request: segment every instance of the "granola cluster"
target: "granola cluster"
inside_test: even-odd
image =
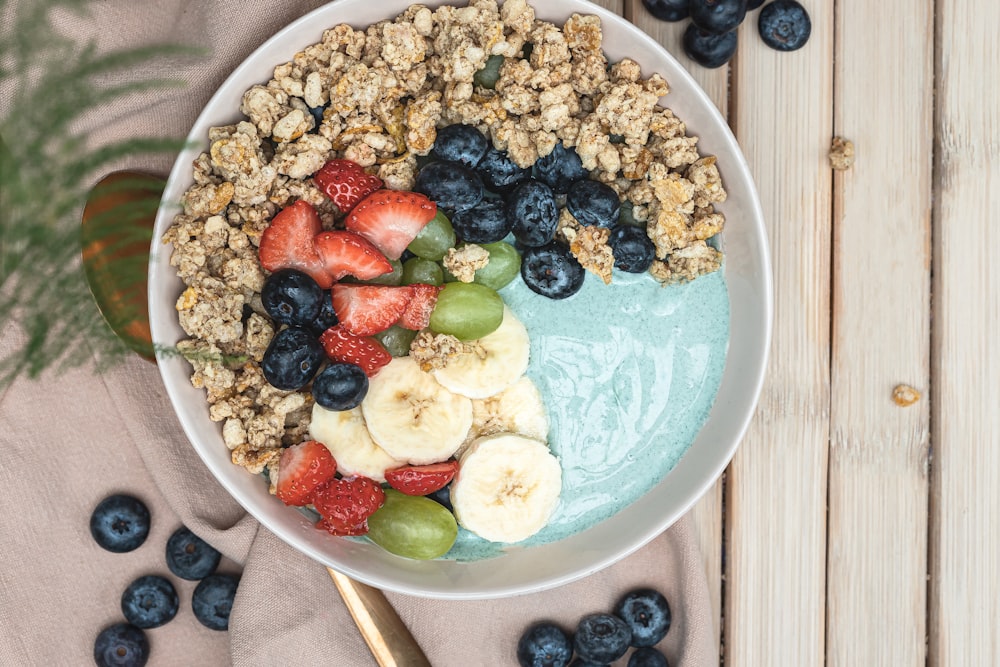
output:
[[[246,90],[239,109],[247,120],[209,130],[209,149],[193,163],[194,183],[183,197],[183,210],[162,240],[172,245],[171,263],[187,287],[175,303],[181,326],[190,338],[178,345],[193,364],[192,384],[206,389],[212,419],[219,422],[234,462],[254,472],[275,468],[281,446],[299,441],[307,432],[312,399],[308,393],[276,390],[265,381],[258,365],[274,332],[259,298],[265,276],[256,255],[261,235],[277,211],[301,198],[314,205],[327,229],[340,225],[341,213],[309,178],[330,158],[347,158],[380,177],[389,189],[412,189],[420,157],[430,152],[440,127],[457,123],[475,126],[520,166],[530,166],[560,143],[576,149],[591,177],[611,185],[654,242],[657,258],[649,273],[665,284],[689,280],[719,268],[722,254],[705,242],[723,227],[724,217],[713,208],[726,197],[714,157],[701,157],[683,122],[658,102],[670,89],[659,73],[643,77],[639,65],[630,59],[610,64],[602,50],[602,29],[598,17],[574,14],[562,26],[538,19],[525,0],[473,0],[466,6],[431,9],[415,3],[397,17],[358,30],[344,23],[324,31],[322,39],[275,68],[271,80]],[[604,230],[561,220],[559,234],[584,266],[609,282],[614,259]],[[449,270],[467,280],[485,261],[476,245],[446,259]],[[447,356],[453,341],[426,339],[425,365]],[[502,59],[495,86],[478,86],[476,75],[492,59]]]

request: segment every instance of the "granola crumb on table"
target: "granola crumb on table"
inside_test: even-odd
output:
[[[344,23],[327,29],[320,40],[274,68],[272,79],[247,89],[239,106],[246,120],[209,130],[209,148],[193,162],[193,184],[182,198],[183,209],[162,239],[172,246],[171,263],[186,287],[176,301],[179,323],[189,337],[177,346],[192,364],[192,384],[206,390],[210,417],[219,423],[234,462],[252,472],[268,471],[275,480],[281,446],[296,443],[308,433],[312,402],[310,393],[277,391],[263,379],[259,364],[274,331],[259,299],[265,276],[257,258],[257,246],[273,215],[300,198],[314,205],[326,230],[342,226],[342,214],[310,178],[330,158],[347,158],[379,176],[389,189],[412,189],[420,157],[429,154],[440,128],[458,122],[476,127],[524,168],[552,152],[557,142],[575,149],[592,178],[610,185],[653,242],[657,253],[649,274],[663,284],[690,281],[720,268],[723,254],[705,242],[723,229],[725,217],[713,208],[727,197],[713,156],[699,156],[696,137],[687,135],[685,124],[659,101],[670,89],[660,74],[646,73],[630,58],[610,64],[602,49],[602,24],[597,16],[573,14],[562,26],[538,19],[526,0],[472,0],[465,6],[426,7],[415,3],[397,17],[358,30]],[[556,233],[585,267],[610,283],[613,259],[606,229],[582,226],[564,211]],[[442,367],[453,354],[476,349],[451,337],[423,332],[414,339],[410,354],[425,368]],[[450,252],[445,264],[459,280],[470,280],[488,259],[486,251],[474,244]],[[475,75],[492,55],[504,58],[494,89],[476,86]],[[533,46],[529,57],[522,58],[527,43]]]

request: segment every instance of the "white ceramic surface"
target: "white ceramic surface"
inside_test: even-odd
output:
[[[770,263],[760,204],[745,159],[722,116],[686,71],[658,43],[626,21],[593,4],[577,0],[533,0],[538,17],[561,24],[572,12],[597,14],[602,19],[606,52],[611,62],[628,56],[641,64],[644,75],[660,71],[673,90],[663,101],[686,123],[689,133],[700,137],[699,151],[717,156],[729,199],[718,208],[726,214],[727,224],[723,237],[731,312],[731,338],[724,375],[709,419],[675,469],[646,495],[610,519],[562,541],[525,549],[514,548],[500,558],[473,562],[413,561],[394,556],[373,544],[334,538],[315,528],[303,515],[269,495],[261,479],[232,464],[218,424],[210,421],[203,391],[190,386],[190,365],[179,356],[158,358],[162,377],[187,437],[219,481],[253,516],[290,545],[322,563],[375,587],[421,596],[457,599],[502,597],[556,587],[600,570],[640,548],[682,516],[720,475],[731,458],[753,414],[762,382],[771,332],[772,304]],[[208,128],[238,121],[241,96],[253,84],[267,82],[275,66],[288,60],[303,47],[320,41],[323,30],[343,21],[359,28],[398,14],[410,3],[405,0],[339,0],[307,14],[273,36],[232,73],[199,116],[170,175],[156,223],[149,272],[150,319],[154,342],[168,346],[186,337],[178,324],[174,303],[183,286],[169,263],[169,254],[158,241],[178,211],[180,196],[192,182],[191,163],[207,146]],[[423,0],[430,7],[447,4],[446,0]]]

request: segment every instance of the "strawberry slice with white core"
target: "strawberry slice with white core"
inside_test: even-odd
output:
[[[314,239],[315,248],[327,271],[335,282],[349,274],[361,280],[368,280],[392,271],[393,267],[385,256],[369,241],[357,233],[343,230],[319,232]]]
[[[341,326],[351,333],[360,336],[369,336],[387,329],[400,319],[408,306],[412,296],[412,291],[409,286],[365,285],[355,284],[337,284],[332,287],[333,308]]]
[[[399,326],[411,330],[418,331],[425,328],[429,325],[431,314],[436,304],[441,287],[433,285],[416,283],[409,285],[412,292],[410,301],[398,322]]]
[[[387,190],[383,189],[374,192],[357,204],[345,220],[345,227],[362,235],[377,247],[390,259],[398,259],[406,248],[436,214],[437,208],[435,203],[424,195],[418,193]]]
[[[337,206],[343,214],[349,212],[358,202],[371,193],[383,187],[383,181],[376,176],[366,173],[360,165],[352,161],[344,159],[334,159],[327,162],[313,177],[316,184]]]
[[[312,205],[305,201],[300,200],[278,212],[262,235],[259,247],[259,257],[262,267],[271,272],[287,268],[299,270],[309,275],[324,289],[329,288],[334,281],[317,251],[314,242],[316,235],[322,231],[321,220]]]
[[[276,494],[286,505],[304,506],[312,502],[315,491],[328,483],[334,478],[337,468],[336,463],[328,449],[317,441],[310,440],[287,448],[281,454],[276,485]]]

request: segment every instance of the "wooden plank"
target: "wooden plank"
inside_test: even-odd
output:
[[[720,651],[721,647],[723,570],[723,483],[720,479],[693,508],[691,512],[702,556],[709,589],[713,622],[720,636]],[[688,59],[681,46],[681,38],[688,21],[669,23],[656,19],[643,7],[640,0],[627,0],[625,4],[625,14],[633,23],[659,41],[693,76],[725,116],[728,110],[728,67],[709,69],[700,66]]]
[[[589,0],[593,3],[603,7],[614,13],[621,15],[623,14],[623,4],[626,0]]]
[[[837,2],[834,121],[836,132],[854,141],[858,156],[854,168],[834,173],[834,245],[827,593],[827,665],[834,666],[874,665],[915,666],[925,664],[929,416],[927,399],[904,408],[892,400],[893,387],[902,382],[913,386],[926,396],[930,380],[930,237],[933,89],[933,0],[885,0],[878,11],[894,18],[891,33],[872,17],[871,7],[861,3]]]
[[[996,382],[1000,374],[1000,349],[995,328],[1000,320],[1000,229],[997,224],[1000,207],[1000,93],[994,83],[1000,79],[1000,45],[996,33],[1000,20],[1000,4],[992,0],[971,0],[962,3],[938,1],[936,11],[936,120],[933,258],[934,316],[932,334],[932,458],[929,665],[993,665],[1000,662],[1000,640],[995,629],[1000,612],[1000,412],[997,408]]]
[[[726,528],[727,558],[724,621],[725,661],[727,665],[823,665],[824,655],[827,460],[829,432],[829,371],[831,232],[831,175],[826,156],[832,129],[833,16],[834,0],[813,0],[807,3],[812,19],[812,36],[801,50],[783,54],[763,46],[752,18],[742,27],[737,55],[732,64],[731,120],[758,185],[770,239],[775,283],[775,317],[770,365],[757,413],[728,473],[726,491]]]

